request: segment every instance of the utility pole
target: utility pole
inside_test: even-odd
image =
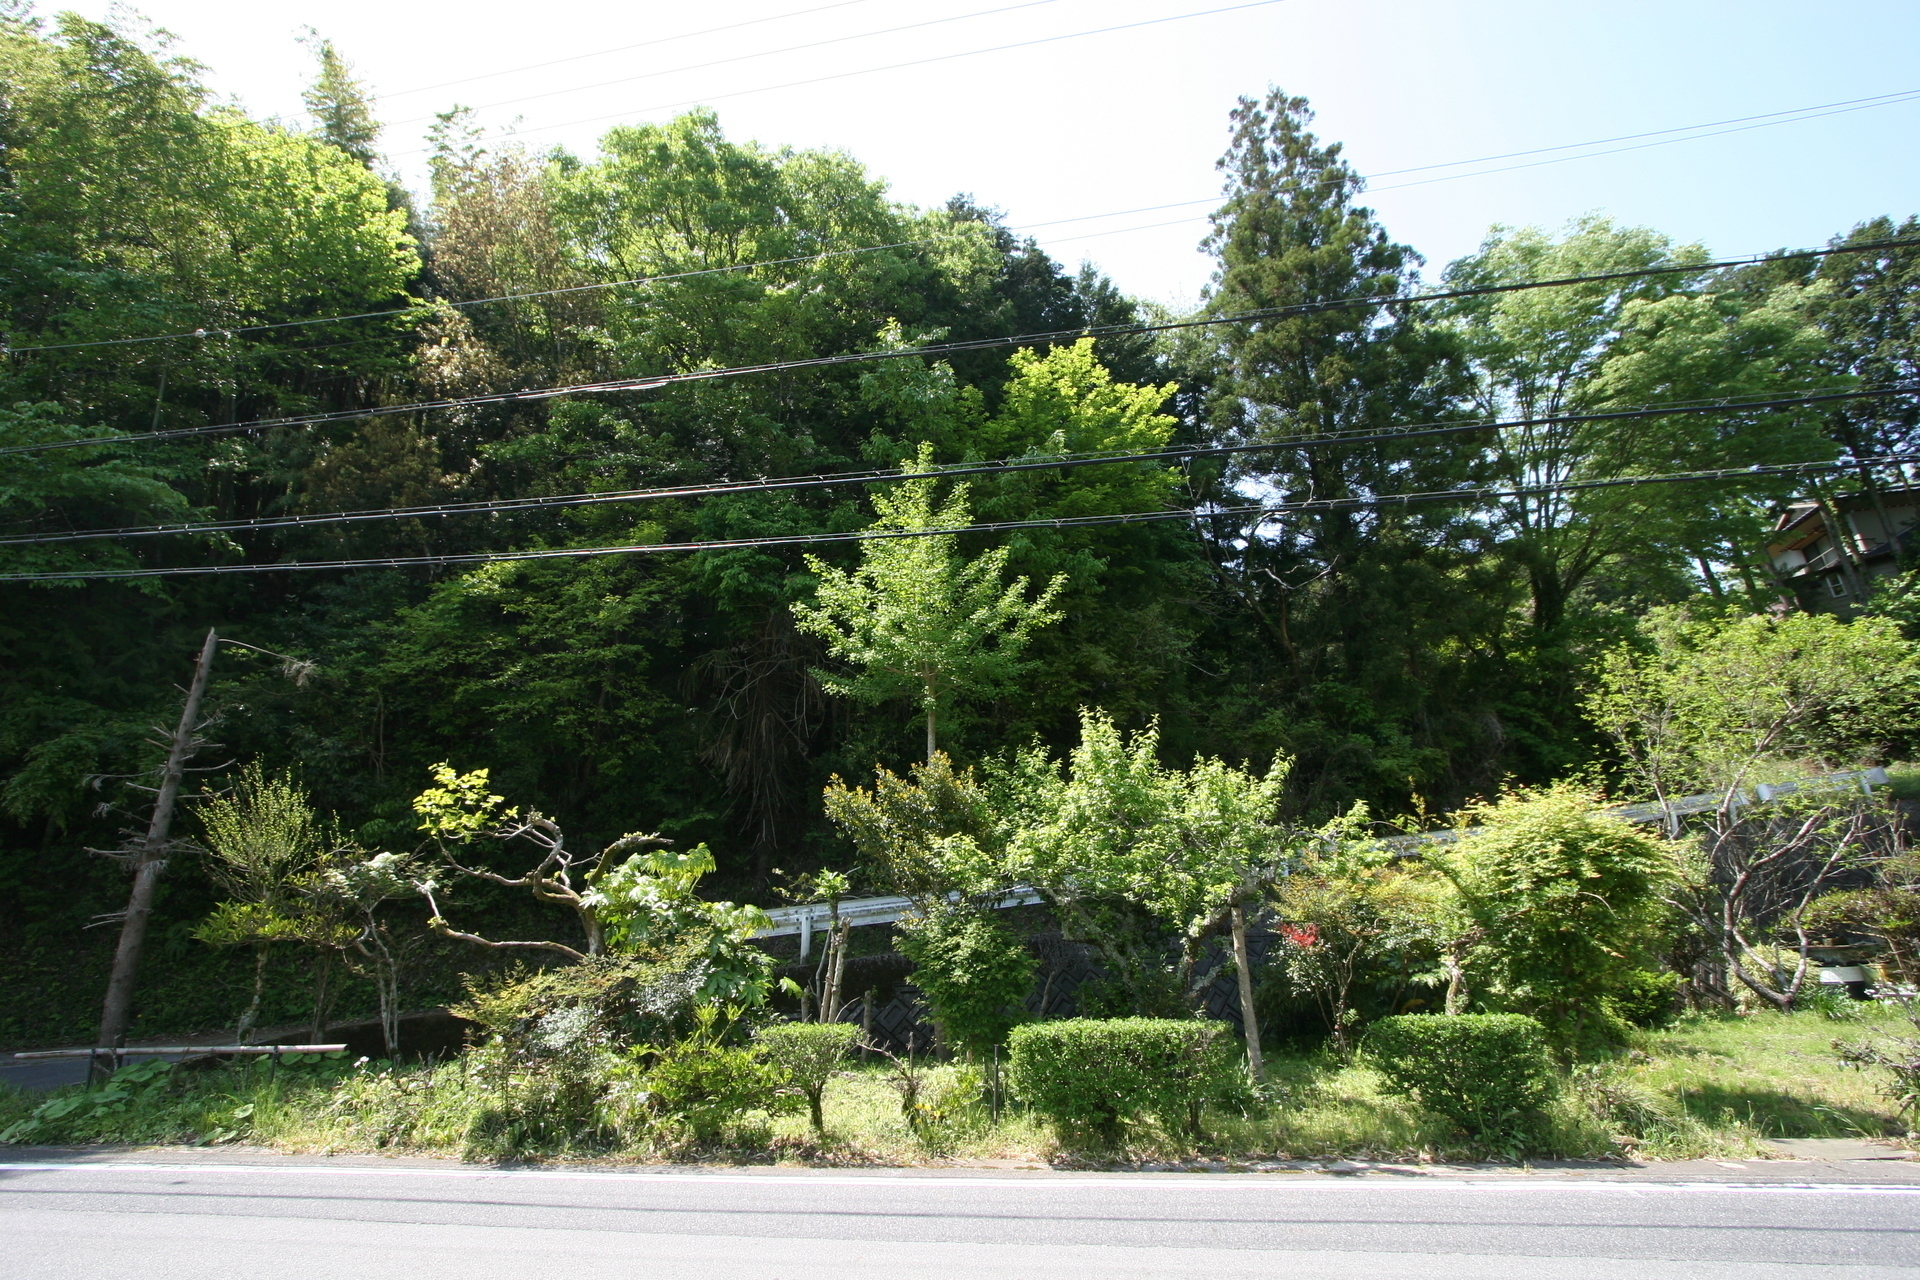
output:
[[[167,862],[169,832],[184,772],[196,748],[195,733],[218,638],[215,629],[210,629],[202,646],[178,726],[172,737],[146,834],[132,852],[134,876],[105,999],[98,1040],[101,1048],[117,1049],[123,1046],[130,1020],[132,994],[158,882]]]

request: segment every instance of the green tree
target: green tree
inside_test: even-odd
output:
[[[847,1024],[814,1024],[795,1023],[769,1025],[755,1030],[754,1041],[771,1066],[807,1099],[811,1124],[816,1134],[824,1134],[823,1100],[826,1087],[858,1042],[859,1029]]]
[[[439,847],[444,867],[463,878],[525,890],[538,901],[564,906],[573,913],[584,937],[581,949],[556,941],[497,941],[451,927],[438,904],[449,886],[424,875],[415,877],[411,887],[425,897],[432,912],[428,927],[441,935],[493,949],[552,951],[578,963],[609,953],[664,952],[692,938],[705,948],[705,962],[697,995],[703,1004],[726,1003],[744,1008],[762,1004],[769,990],[772,958],[750,944],[753,937],[771,925],[765,913],[756,907],[703,899],[696,892],[700,881],[715,869],[715,858],[704,844],[679,853],[655,833],[629,833],[588,858],[573,855],[560,824],[537,812],[505,808],[503,797],[490,791],[486,769],[463,774],[443,763],[433,768],[434,784],[413,801],[421,826]],[[474,863],[464,849],[482,840],[528,842],[542,855],[532,868],[513,877]]]
[[[1463,673],[1443,637],[1477,634],[1497,620],[1482,589],[1460,590],[1479,570],[1472,513],[1442,504],[1370,507],[1370,495],[1450,488],[1475,477],[1475,450],[1462,438],[1350,440],[1456,416],[1466,374],[1453,336],[1422,321],[1415,308],[1321,305],[1405,293],[1416,280],[1420,256],[1392,239],[1359,199],[1363,183],[1334,144],[1316,138],[1307,102],[1274,89],[1262,102],[1244,98],[1232,114],[1232,142],[1220,164],[1228,189],[1207,245],[1219,260],[1204,306],[1214,316],[1279,309],[1281,315],[1217,326],[1211,348],[1192,357],[1205,376],[1208,435],[1225,443],[1276,445],[1243,455],[1225,472],[1196,468],[1193,498],[1200,504],[1311,501],[1318,506],[1280,520],[1201,514],[1198,523],[1217,588],[1243,624],[1216,642],[1240,689],[1225,713],[1243,717],[1248,729],[1219,738],[1247,751],[1249,738],[1297,759],[1293,788],[1309,813],[1338,813],[1355,796],[1397,804],[1444,772],[1449,739],[1476,736],[1472,721],[1486,719],[1485,692],[1456,686]]]
[[[1706,985],[1710,996],[1729,1001],[1734,981],[1783,1010],[1792,1005],[1810,969],[1809,914],[1815,902],[1890,836],[1891,809],[1850,784],[1823,784],[1804,775],[1907,752],[1920,717],[1920,647],[1904,639],[1890,620],[1867,618],[1848,623],[1828,615],[1693,617],[1678,609],[1651,613],[1639,644],[1622,646],[1605,656],[1586,704],[1589,716],[1614,740],[1633,788],[1665,807],[1691,793],[1706,793],[1712,804],[1690,819],[1669,807],[1668,826],[1676,836],[1689,827],[1684,873],[1669,899],[1701,937],[1717,971]]]
[[[329,39],[316,39],[314,45],[318,66],[316,80],[301,93],[303,102],[318,124],[322,138],[362,165],[371,168],[379,156],[376,149],[381,127],[374,118],[366,88],[354,75],[351,67]]]
[[[1664,299],[1700,284],[1701,271],[1666,274],[1490,295],[1454,303],[1451,314],[1473,366],[1475,409],[1482,417],[1526,422],[1490,435],[1491,466],[1500,480],[1529,491],[1501,500],[1496,515],[1507,553],[1527,576],[1532,622],[1542,633],[1557,629],[1575,592],[1614,557],[1641,550],[1643,534],[1635,517],[1649,498],[1561,492],[1552,486],[1591,475],[1616,474],[1646,454],[1633,445],[1673,429],[1665,420],[1625,424],[1540,421],[1598,410],[1596,386],[1620,340],[1630,305]],[[1677,246],[1651,229],[1621,227],[1601,216],[1577,219],[1559,240],[1536,228],[1495,227],[1477,252],[1448,265],[1444,281],[1452,288],[1481,288],[1531,280],[1688,266],[1707,257],[1698,245]]]
[[[836,776],[825,792],[826,813],[858,849],[877,883],[910,899],[915,911],[898,925],[894,945],[915,964],[915,983],[926,995],[946,1041],[975,1057],[1004,1041],[1008,1030],[1025,1015],[1021,1004],[1031,988],[1035,961],[1022,940],[988,918],[1016,885],[1016,869],[1008,859],[1006,822],[990,792],[969,770],[955,771],[945,753],[937,751],[927,763],[912,765],[905,779],[880,766],[872,789],[848,787]]]
[[[1910,243],[1868,250],[1832,254],[1813,261],[1774,259],[1743,272],[1741,282],[1758,291],[1803,285],[1806,313],[1825,341],[1818,363],[1826,383],[1878,388],[1912,384],[1920,371],[1920,250]],[[1891,517],[1891,493],[1909,484],[1905,473],[1882,459],[1913,450],[1920,427],[1920,411],[1907,396],[1861,398],[1829,406],[1823,424],[1827,435],[1856,463],[1846,480],[1866,496],[1882,532],[1879,538],[1842,539],[1841,564],[1864,577],[1863,553],[1898,525]],[[1879,218],[1867,220],[1831,242],[1834,247],[1920,238],[1920,218]],[[1902,600],[1909,615],[1913,607],[1913,547],[1911,538],[1891,548],[1908,569],[1886,603]],[[1815,489],[1812,496],[1830,504],[1833,492]],[[1829,504],[1829,523],[1839,525]]]
[[[210,104],[191,63],[113,26],[66,15],[46,24],[0,19],[0,153],[0,323],[14,352],[0,369],[0,433],[13,445],[233,421],[279,411],[354,405],[404,370],[404,320],[370,317],[331,327],[322,342],[306,327],[239,333],[239,327],[393,308],[419,267],[419,257],[375,176],[328,145]],[[166,655],[183,634],[204,632],[210,620],[272,612],[258,597],[237,602],[170,583],[78,589],[42,584],[0,586],[7,613],[39,621],[0,635],[0,758],[15,819],[52,822],[85,843],[83,777],[142,769],[141,727],[160,711],[146,690],[167,688]],[[0,516],[16,534],[54,533],[280,506],[323,431],[201,444],[106,445],[16,456],[0,489]],[[5,563],[16,570],[140,566],[251,554],[274,558],[299,541],[191,537],[9,548]],[[202,336],[103,346],[62,345],[199,332]]]
[[[1649,613],[1639,642],[1617,646],[1598,665],[1596,686],[1586,702],[1587,713],[1613,738],[1635,789],[1664,803],[1701,790],[1722,798],[1722,808],[1738,807],[1742,790],[1791,776],[1800,765],[1835,768],[1902,753],[1920,723],[1920,650],[1884,618],[1843,622],[1829,615],[1696,616],[1678,608]]]
[[[244,767],[230,793],[206,796],[195,811],[205,834],[208,872],[226,897],[195,932],[200,939],[218,945],[250,945],[256,953],[251,997],[234,1033],[238,1041],[246,1044],[260,1012],[271,943],[299,938],[300,889],[308,883],[319,859],[342,844],[337,835],[314,810],[305,791],[287,775],[268,775],[257,762]]]
[[[1245,952],[1242,909],[1297,860],[1304,846],[1345,827],[1344,823],[1313,833],[1281,823],[1277,812],[1289,765],[1278,759],[1263,777],[1216,759],[1202,758],[1186,771],[1161,765],[1157,725],[1128,735],[1100,711],[1083,711],[1081,740],[1059,768],[1034,747],[1008,770],[1007,788],[1020,796],[1011,847],[1015,868],[1051,903],[1066,933],[1098,949],[1104,967],[1138,1014],[1187,1012],[1226,964],[1207,965],[1208,945],[1231,926],[1241,967],[1244,1020],[1252,1068],[1258,1072],[1257,1041]]]
[[[964,486],[957,486],[942,505],[934,505],[938,479],[924,475],[874,495],[875,531],[887,535],[863,542],[861,565],[843,571],[810,554],[806,562],[817,580],[814,604],[798,602],[792,607],[800,629],[825,640],[832,655],[854,668],[846,674],[821,673],[821,683],[831,692],[872,704],[900,696],[916,696],[925,719],[927,758],[935,758],[939,715],[958,698],[983,696],[1005,686],[1020,670],[1020,654],[1033,631],[1061,617],[1049,607],[1066,583],[1058,574],[1034,599],[1027,598],[1028,578],[1004,579],[1008,550],[997,547],[969,560],[957,552],[957,534],[936,532],[964,527],[971,522]],[[932,450],[924,446],[912,468],[923,473],[932,467]]]
[[[946,1042],[977,1062],[995,1045],[1004,1044],[1009,1031],[1027,1017],[1022,1003],[1032,989],[1036,960],[1021,938],[982,914],[943,913],[916,919],[900,928],[896,945],[915,965],[913,982],[927,997],[937,1024]]]

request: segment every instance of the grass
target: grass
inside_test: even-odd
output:
[[[1893,764],[1888,766],[1889,778],[1889,789],[1895,799],[1903,801],[1920,801],[1920,765],[1906,764]]]
[[[1011,1105],[996,1122],[980,1099],[978,1070],[953,1064],[926,1067],[913,1124],[903,1112],[890,1068],[857,1064],[837,1077],[827,1092],[824,1136],[813,1133],[804,1114],[753,1115],[699,1144],[632,1120],[611,1119],[590,1132],[556,1136],[545,1130],[513,1150],[553,1158],[691,1159],[819,1165],[904,1165],[949,1162],[1044,1163],[1337,1158],[1408,1161],[1472,1160],[1504,1156],[1663,1159],[1766,1156],[1768,1138],[1906,1136],[1906,1125],[1881,1094],[1882,1078],[1839,1066],[1831,1042],[1911,1029],[1897,1014],[1868,1005],[1859,1021],[1835,1022],[1816,1012],[1686,1017],[1669,1029],[1641,1033],[1616,1059],[1577,1067],[1537,1125],[1527,1151],[1469,1142],[1406,1100],[1386,1095],[1375,1072],[1319,1053],[1275,1055],[1266,1103],[1246,1114],[1211,1114],[1199,1140],[1143,1128],[1130,1132],[1125,1150],[1089,1153],[1064,1150],[1046,1125]],[[109,1087],[30,1096],[0,1090],[0,1135],[30,1143],[251,1144],[307,1153],[386,1151],[488,1158],[504,1153],[500,1141],[483,1138],[486,1116],[499,1114],[492,1076],[457,1060],[417,1066],[312,1062],[269,1072],[263,1064],[206,1070],[123,1071]]]

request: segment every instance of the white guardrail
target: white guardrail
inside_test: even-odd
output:
[[[826,903],[768,909],[773,926],[754,935],[757,939],[799,935],[801,959],[809,956],[813,932],[831,927],[833,909]],[[1864,793],[1889,781],[1885,769],[1877,768],[1824,775],[1804,781],[1762,785],[1740,793],[1739,803],[1760,803],[1816,785],[1833,786],[1857,784]],[[1612,812],[1629,822],[1669,822],[1681,816],[1715,810],[1725,797],[1718,793],[1684,797],[1665,804],[1640,804],[1615,807]],[[914,911],[911,902],[902,896],[842,900],[838,906],[839,917],[855,927],[896,922]],[[1442,830],[1385,838],[1379,842],[1391,848],[1408,849],[1427,843],[1447,843],[1457,838],[1456,830]],[[1001,909],[1043,902],[1041,895],[1029,886],[1017,885],[996,906]]]
[[[813,931],[831,928],[834,912],[828,904],[816,903],[770,909],[766,912],[774,925],[753,935],[758,938],[800,935],[800,957],[809,956]],[[912,913],[914,909],[910,900],[904,897],[888,896],[871,898],[842,900],[838,905],[839,918],[854,926],[892,923]],[[1038,903],[1043,900],[1036,890],[1023,886],[1016,886],[994,906],[1001,909]]]

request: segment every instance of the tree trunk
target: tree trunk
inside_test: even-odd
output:
[[[108,984],[98,1038],[100,1047],[118,1048],[123,1045],[130,1021],[132,994],[159,878],[165,867],[170,827],[185,767],[193,752],[195,731],[217,642],[216,630],[210,629],[201,649],[179,724],[174,734],[146,834],[138,848],[133,881]]]
[[[1445,1000],[1445,1015],[1458,1016],[1466,1012],[1470,995],[1467,983],[1463,958],[1459,947],[1449,947],[1444,958],[1447,977],[1447,988]]]
[[[926,744],[927,758],[930,765],[933,761],[937,750],[936,727],[937,709],[929,705],[926,715]]]
[[[322,952],[316,957],[314,995],[309,1044],[324,1042],[326,1029],[330,1021],[330,979],[334,958],[330,953]]]
[[[1867,591],[1867,573],[1864,558],[1855,543],[1851,527],[1836,502],[1830,502],[1822,491],[1815,489],[1814,495],[1827,527],[1829,537],[1834,546],[1837,566],[1855,601],[1864,601]]]
[[[1264,1069],[1258,1021],[1253,995],[1253,986],[1247,946],[1247,933],[1244,906],[1236,901],[1231,912],[1232,942],[1237,973],[1242,1025],[1246,1046],[1249,1074],[1256,1083],[1264,1082]]]
[[[263,1000],[264,983],[270,948],[262,944],[256,946],[256,964],[250,1003],[243,1014],[236,1029],[236,1043],[243,1044],[251,1043],[249,1038],[255,1026]]]
[[[837,1021],[843,1008],[843,997],[846,957],[850,924],[841,919],[833,925],[832,938],[834,955],[829,978],[829,1001],[823,1021],[831,1023]]]

